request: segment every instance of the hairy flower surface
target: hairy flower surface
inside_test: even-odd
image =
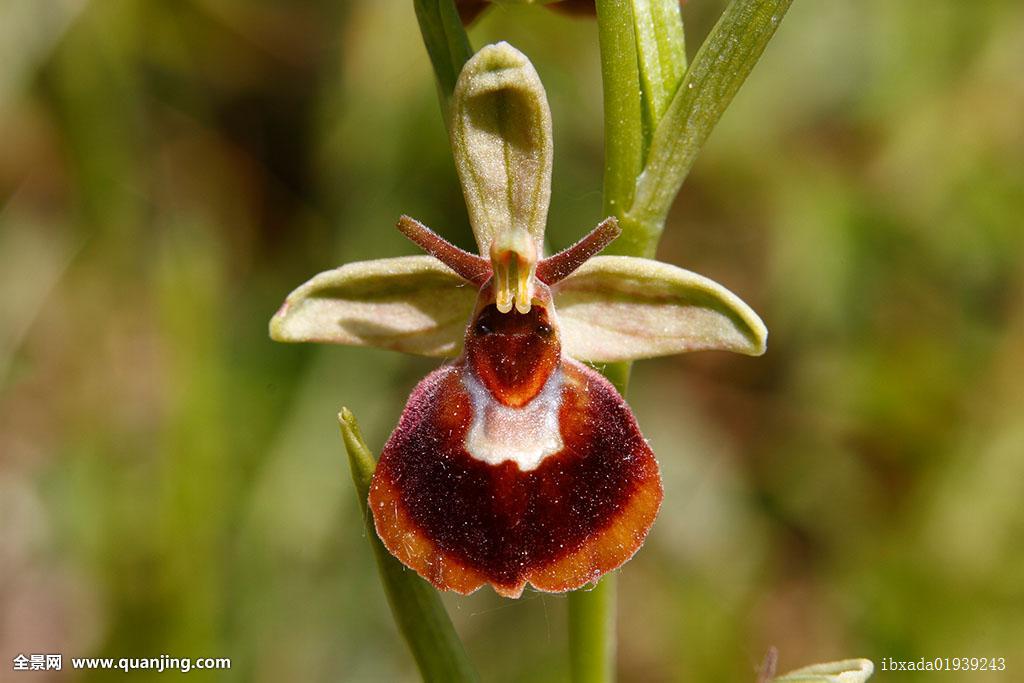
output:
[[[578,588],[626,562],[642,546],[663,498],[657,463],[629,408],[609,381],[580,361],[615,362],[704,349],[724,349],[756,356],[764,352],[767,331],[757,315],[731,292],[702,276],[651,259],[595,255],[620,233],[614,218],[606,220],[573,247],[542,259],[550,188],[552,153],[551,118],[544,90],[530,60],[505,42],[482,48],[463,68],[452,101],[449,126],[454,157],[480,256],[459,249],[411,218],[402,216],[397,227],[430,255],[352,263],[318,275],[291,293],[270,323],[271,337],[282,342],[310,341],[384,347],[415,354],[454,358],[417,385],[381,455],[368,499],[379,537],[395,556],[440,589],[469,593],[488,583],[502,596],[519,597],[527,583],[543,591],[565,591]]]

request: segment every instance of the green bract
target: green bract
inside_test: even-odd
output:
[[[480,257],[456,249],[416,222],[403,217],[399,228],[432,254],[442,256],[455,270],[431,256],[400,257],[348,264],[320,274],[293,291],[270,323],[271,338],[287,342],[320,342],[382,347],[425,356],[455,356],[460,354],[465,325],[471,315],[479,288],[492,276],[499,311],[528,311],[534,298],[549,203],[552,153],[551,118],[544,89],[529,59],[505,42],[482,48],[463,68],[452,96],[450,129],[453,151]],[[572,270],[549,280],[565,353],[580,360],[596,362],[623,361],[705,349],[723,349],[751,355],[764,353],[767,331],[759,317],[733,293],[707,278],[656,260],[625,256],[599,256],[570,265]],[[617,230],[613,220],[595,232]]]

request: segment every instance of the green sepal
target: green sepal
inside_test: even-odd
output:
[[[412,354],[437,357],[455,356],[460,353],[466,325],[476,299],[477,290],[434,257],[424,255],[400,257],[352,263],[318,274],[292,292],[270,322],[271,339],[284,342],[319,342],[385,348]]]
[[[525,55],[506,42],[484,46],[465,64],[452,96],[450,132],[453,155],[462,186],[472,228],[482,257],[491,257],[492,242],[505,249],[527,238],[533,242],[535,256],[542,252],[549,203],[553,147],[550,112],[544,88],[534,67]]]
[[[755,312],[733,293],[710,279],[683,269],[654,260],[623,256],[596,256],[555,286],[554,297],[564,352],[575,358],[595,362],[616,362],[693,351],[718,349],[753,355],[765,353],[768,330]]]

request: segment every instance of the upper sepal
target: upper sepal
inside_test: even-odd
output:
[[[481,48],[464,66],[453,93],[450,130],[453,155],[467,205],[471,225],[482,257],[491,257],[512,250],[525,258],[541,254],[549,204],[552,158],[551,117],[545,91],[537,73],[527,57],[508,43],[502,42]]]
[[[292,292],[270,322],[271,339],[284,342],[321,342],[385,348],[418,355],[441,357],[458,355],[461,350],[467,320],[474,306],[478,290],[432,256],[408,256],[352,263],[318,274]]]
[[[587,262],[553,288],[555,305],[561,328],[563,351],[574,358],[596,362],[617,362],[698,350],[721,349],[757,356],[765,352],[768,330],[755,312],[734,294],[710,279],[671,265],[648,259],[620,256],[597,256]]]

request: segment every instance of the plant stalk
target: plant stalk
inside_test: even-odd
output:
[[[616,653],[616,641],[615,636],[617,587],[615,574],[605,575],[593,588],[574,591],[568,595],[569,618],[570,668],[572,682],[577,683],[604,683],[614,680]]]
[[[605,163],[603,189],[603,212],[619,219],[623,232],[605,253],[647,255],[645,245],[636,239],[639,230],[625,220],[632,204],[637,178],[643,167],[644,125],[632,0],[596,0],[604,102],[604,133]],[[570,671],[572,683],[610,683],[615,680],[616,654],[616,576],[609,572],[593,588],[574,591],[568,598]],[[611,381],[622,396],[626,393],[631,363],[614,363],[598,369]]]
[[[605,213],[621,219],[632,204],[637,177],[643,168],[643,116],[642,112],[639,69],[636,58],[636,42],[633,25],[633,13],[631,0],[598,0],[596,4],[604,102],[604,136],[605,162],[603,186],[603,201]],[[628,236],[624,225],[622,234],[617,242]]]

